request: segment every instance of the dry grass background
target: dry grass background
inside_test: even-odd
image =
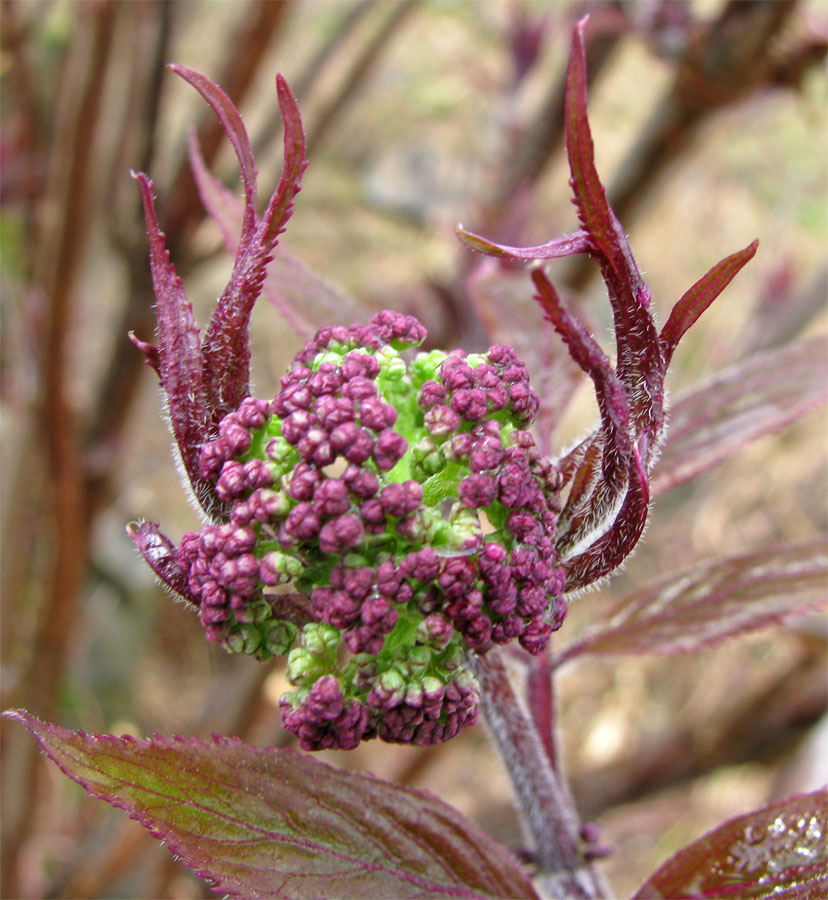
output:
[[[565,62],[572,5],[555,3],[544,62],[511,107],[501,101],[510,65],[504,39],[511,3],[422,3],[397,27],[366,80],[315,150],[283,245],[370,309],[416,309],[437,334],[446,329],[445,314],[428,285],[453,281],[461,252],[452,232],[457,221],[470,222],[486,192],[505,128],[531,106],[543,82]],[[627,895],[667,854],[721,821],[821,777],[801,765],[801,748],[814,733],[814,706],[824,694],[826,632],[824,620],[810,620],[679,659],[588,660],[564,672],[559,686],[565,761],[584,813],[599,822],[616,851],[605,867],[620,897]],[[173,538],[199,522],[178,485],[152,373],[147,369],[129,420],[111,500],[95,521],[90,568],[71,632],[60,697],[60,724],[100,732],[201,734],[242,729],[251,742],[286,744],[276,708],[284,680],[282,667],[227,656],[204,640],[196,619],[159,590],[124,534],[124,523],[141,516],[160,520]],[[739,358],[757,327],[757,300],[786,266],[793,274],[793,297],[824,267],[827,242],[825,72],[812,72],[798,93],[771,90],[719,114],[630,228],[631,240],[662,321],[677,296],[716,260],[759,237],[760,253],[685,340],[669,380],[675,392]],[[575,602],[560,643],[597,618],[624,589],[704,558],[780,540],[803,539],[826,530],[825,417],[819,411],[781,435],[768,437],[657,503],[644,545],[610,586]],[[86,897],[203,897],[204,887],[119,813],[87,797],[53,768],[41,768],[33,835],[22,850],[24,896]],[[430,789],[475,819],[509,847],[521,845],[507,783],[480,726],[443,747],[422,750],[371,743],[353,752],[319,754],[331,762]],[[98,381],[126,281],[107,239],[109,201],[102,185],[93,185],[95,218],[78,286],[67,375],[74,404],[83,408]],[[590,96],[599,170],[609,182],[670,76],[670,66],[630,36]],[[316,0],[293,5],[242,109],[254,136],[274,109],[273,73],[278,69],[292,82],[343,14],[344,3]],[[180,5],[169,58],[214,75],[229,51],[226,36],[240,16],[241,4],[193,1]],[[300,342],[264,303],[253,318],[254,384],[260,396],[270,395]],[[6,474],[29,449],[18,441],[26,417],[27,356],[7,336],[3,414]],[[562,151],[540,184],[525,235],[543,241],[574,226]],[[163,184],[201,100],[168,73],[160,130],[162,149],[151,173]],[[196,231],[189,250],[207,257],[184,281],[202,323],[231,269],[210,224]],[[25,334],[27,292],[16,279],[14,209],[4,217],[5,333]],[[311,94],[298,99],[311,128],[340,82],[348,59],[348,44]],[[51,3],[39,41],[65,41],[83,14],[76,3]],[[581,390],[562,430],[563,441],[581,435],[596,415],[587,390]],[[32,635],[38,613],[37,593],[15,608],[16,635]],[[16,647],[3,659],[5,687],[12,698],[27,654]],[[608,306],[598,283],[587,289],[589,313],[606,325]],[[259,161],[263,191],[279,171],[273,144]],[[804,3],[795,27],[822,14],[818,3]],[[808,334],[825,331],[824,308],[807,323]],[[17,553],[15,524],[6,521],[3,543]],[[130,100],[122,92],[104,100],[114,112]],[[225,148],[214,171],[231,172],[232,160]],[[717,2],[692,4],[701,16],[716,13]],[[24,18],[43,15],[38,4],[23,3]],[[139,161],[123,159],[122,179]],[[384,13],[379,3],[360,27]]]

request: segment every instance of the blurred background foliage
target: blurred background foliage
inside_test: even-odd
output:
[[[528,275],[518,272],[492,296],[474,292],[473,259],[453,237],[457,222],[501,240],[536,244],[576,227],[562,145],[561,86],[572,21],[589,9],[590,111],[598,164],[663,317],[682,292],[717,260],[759,237],[760,253],[686,338],[669,381],[675,392],[755,351],[826,330],[826,8],[815,0],[520,2],[516,0],[271,0],[248,2],[149,0],[4,0],[2,7],[2,479],[2,702],[89,732],[236,734],[253,743],[290,744],[276,711],[284,667],[231,657],[206,642],[192,614],[163,594],[134,551],[123,527],[138,516],[162,521],[172,537],[197,527],[196,513],[182,500],[154,376],[125,336],[152,337],[152,296],[138,192],[128,170],[146,169],[155,179],[161,225],[200,322],[205,322],[231,268],[214,225],[206,222],[186,162],[186,128],[196,123],[206,158],[229,185],[239,184],[230,149],[197,95],[163,68],[171,60],[195,67],[217,81],[241,108],[257,153],[262,194],[275,184],[282,155],[273,74],[281,70],[296,92],[306,124],[311,165],[282,245],[357,302],[361,321],[384,306],[419,315],[435,345],[476,349],[509,337],[555,342],[532,307]],[[633,890],[664,856],[725,818],[827,780],[814,761],[826,743],[825,620],[812,617],[690,657],[579,661],[559,681],[565,760],[583,816],[599,821],[615,851],[606,868],[620,895]],[[577,634],[627,588],[709,556],[777,542],[826,533],[825,420],[818,412],[660,498],[641,549],[613,584],[576,601],[559,640]],[[3,724],[3,897],[195,897],[210,893],[134,823],[88,796],[40,759],[30,739]],[[514,850],[522,844],[507,785],[479,727],[440,748],[416,749],[374,743],[324,759],[430,790],[452,803]],[[253,316],[253,379],[259,396],[273,395],[281,373],[302,342],[264,301]],[[554,263],[549,272],[601,335],[609,329],[609,307],[592,266]],[[588,388],[578,391],[554,439],[559,450],[584,432],[597,415]]]

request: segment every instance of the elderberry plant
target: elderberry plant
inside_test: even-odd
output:
[[[539,264],[531,275],[539,308],[594,385],[601,420],[593,432],[559,459],[545,458],[531,432],[541,402],[515,349],[498,343],[484,352],[419,350],[428,335],[416,317],[385,309],[363,325],[324,327],[297,353],[272,399],[250,397],[248,324],[277,241],[291,214],[305,166],[302,126],[295,100],[281,76],[276,83],[285,126],[285,166],[278,187],[259,217],[252,151],[239,114],[228,97],[206,77],[184,66],[172,66],[212,106],[237,154],[246,191],[234,271],[202,338],[157,224],[151,180],[138,173],[149,237],[158,324],[157,346],[132,336],[160,380],[183,471],[205,517],[203,526],[174,543],[152,522],[131,526],[132,539],[159,579],[196,610],[208,640],[261,661],[284,655],[291,689],[279,701],[283,724],[305,750],[351,749],[367,738],[419,745],[443,743],[486,713],[532,836],[541,885],[550,895],[595,898],[609,893],[591,862],[601,854],[593,828],[581,826],[538,719],[523,714],[496,650],[510,644],[547,664],[545,652],[575,593],[612,573],[634,549],[644,530],[650,501],[650,477],[666,438],[664,378],[678,341],[756,251],[756,242],[720,262],[681,297],[661,329],[656,326],[649,293],[595,169],[586,108],[584,20],[576,25],[567,81],[566,144],[580,229],[534,248],[509,247],[459,229],[470,248],[502,259],[537,261],[588,253],[601,269],[614,316],[615,365],[561,299]],[[219,890],[236,897],[383,896],[538,896],[514,858],[437,799],[363,776],[346,776],[306,757],[217,738],[213,745],[157,737],[149,742],[69,733],[16,712],[52,758],[91,792],[129,809]],[[825,792],[734,820],[653,876],[636,897],[734,892],[728,874],[743,837],[759,827],[785,838],[785,859],[765,853],[771,888],[797,888],[802,871],[826,877]],[[193,146],[193,168],[205,198],[217,190]],[[723,616],[714,639],[744,629],[743,621]],[[624,633],[624,618],[592,640],[592,647]],[[779,614],[774,607],[754,617],[753,628]],[[699,875],[699,861],[712,853],[718,861]],[[188,798],[170,787],[183,778]],[[221,835],[205,850],[204,835]]]

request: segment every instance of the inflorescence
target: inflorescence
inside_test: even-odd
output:
[[[524,364],[508,346],[493,346],[484,354],[404,351],[422,344],[427,332],[415,318],[384,310],[366,326],[325,328],[296,356],[272,403],[248,397],[221,421],[217,436],[200,450],[199,476],[212,482],[222,507],[221,522],[184,536],[177,554],[208,636],[230,650],[265,659],[288,652],[287,676],[296,689],[281,698],[282,721],[306,749],[349,748],[374,735],[391,742],[440,743],[477,720],[478,686],[463,660],[467,651],[481,652],[516,639],[529,652],[539,654],[564,619],[563,572],[556,564],[555,535],[559,474],[538,451],[528,429],[539,407]]]

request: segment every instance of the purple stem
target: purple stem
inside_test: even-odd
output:
[[[611,897],[611,893],[596,870],[582,859],[579,844],[579,818],[567,786],[554,771],[532,719],[523,711],[508,676],[501,657],[495,650],[483,656],[469,653],[469,660],[481,688],[481,705],[500,756],[508,772],[526,826],[533,840],[535,857],[539,867],[538,880],[546,896],[576,900],[594,900]]]
[[[527,698],[529,709],[543,747],[553,769],[557,771],[558,765],[554,726],[552,670],[548,655],[544,653],[529,659],[527,682]]]

